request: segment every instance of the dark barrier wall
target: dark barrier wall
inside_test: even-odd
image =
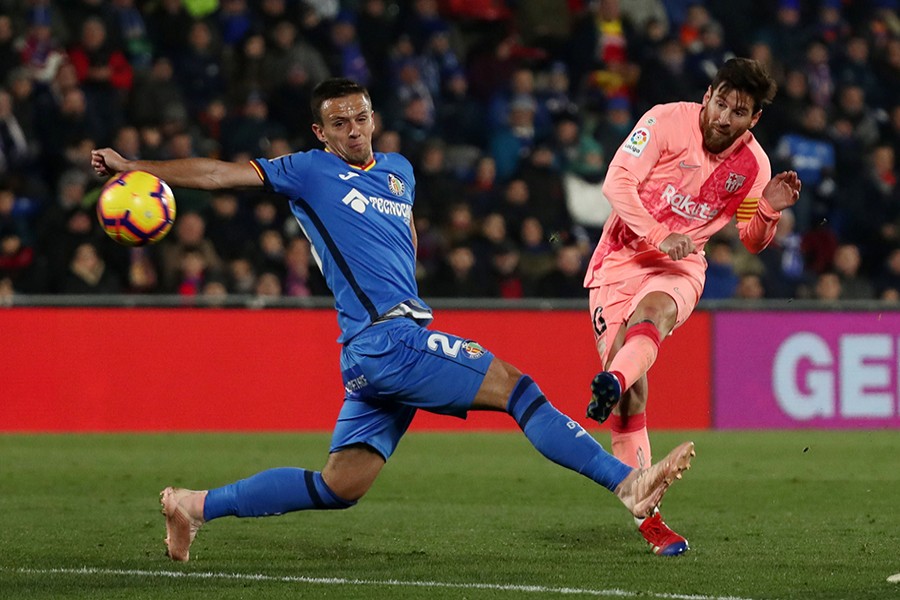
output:
[[[0,309],[0,431],[17,432],[232,430],[331,430],[343,393],[339,372],[336,318],[332,309],[18,308]],[[583,424],[589,382],[599,367],[587,310],[441,310],[432,328],[470,337],[534,377],[553,404]],[[648,419],[652,429],[708,428],[711,424],[710,313],[698,312],[662,346],[661,354],[651,373],[651,403]],[[468,421],[419,413],[413,429],[514,429],[512,419],[500,414],[473,414]]]

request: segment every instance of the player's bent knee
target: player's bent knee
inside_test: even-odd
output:
[[[522,377],[522,373],[514,366],[496,357],[492,361],[473,402],[472,410],[496,410],[501,411],[506,410],[508,399],[518,380]]]
[[[347,502],[355,504],[370,489],[385,463],[384,458],[368,446],[358,446],[339,451],[330,455],[327,463],[322,472],[323,481],[335,496]]]

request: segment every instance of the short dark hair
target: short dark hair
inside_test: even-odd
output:
[[[720,89],[724,92],[736,91],[749,95],[753,100],[753,114],[772,102],[778,89],[775,81],[768,73],[762,64],[753,59],[745,58],[731,58],[719,70],[712,82],[711,87],[714,92]]]
[[[361,94],[371,103],[371,98],[367,89],[363,86],[347,78],[329,78],[319,83],[313,90],[311,101],[311,111],[315,123],[322,125],[323,123],[321,108],[324,102],[331,99],[344,97],[352,95]]]

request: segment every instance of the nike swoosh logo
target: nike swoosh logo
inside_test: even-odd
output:
[[[691,165],[687,164],[682,160],[679,164],[680,169],[681,168],[688,169],[695,169],[700,168],[700,165]]]
[[[346,181],[354,177],[358,177],[359,175],[358,173],[350,172],[347,173],[339,174],[339,178],[345,181]]]

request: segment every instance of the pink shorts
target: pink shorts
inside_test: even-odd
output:
[[[694,278],[683,274],[646,273],[612,284],[591,288],[589,299],[596,345],[603,367],[607,366],[610,350],[619,330],[628,320],[641,300],[648,294],[655,291],[666,293],[675,301],[677,308],[676,328],[686,321],[696,306],[702,292],[702,284]]]

